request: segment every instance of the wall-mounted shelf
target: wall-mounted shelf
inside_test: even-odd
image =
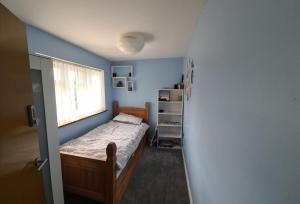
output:
[[[123,77],[132,78],[134,76],[133,69],[133,65],[126,65],[122,66],[111,66],[111,77]]]
[[[134,74],[133,69],[133,65],[122,65],[120,66],[111,66],[111,67],[112,87],[115,88],[123,89],[127,89],[127,91],[134,91],[134,82],[133,78]]]
[[[111,78],[118,79],[127,79],[129,77],[113,77]]]
[[[130,91],[134,91],[134,81],[127,81],[127,91],[132,92]]]
[[[125,77],[112,77],[112,87],[115,88],[126,88],[127,84],[127,78]]]

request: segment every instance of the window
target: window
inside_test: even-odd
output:
[[[85,67],[80,65],[58,60],[53,60],[54,74],[55,88],[56,102],[57,114],[58,126],[60,126],[76,121],[101,112],[105,111],[105,94],[104,75],[104,71],[100,69],[94,69]]]

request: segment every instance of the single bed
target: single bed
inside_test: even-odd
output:
[[[118,204],[127,187],[136,167],[137,163],[143,152],[147,140],[146,133],[141,135],[145,129],[145,124],[143,128],[135,129],[128,124],[124,124],[124,125],[113,122],[109,122],[103,126],[101,126],[91,131],[77,141],[71,141],[63,146],[64,147],[60,153],[61,159],[63,181],[64,191],[67,192],[80,195],[95,200],[104,202],[108,204]],[[122,112],[142,118],[144,123],[148,123],[149,119],[149,104],[145,102],[145,108],[119,107],[118,102],[114,100],[113,105],[113,116],[115,116]],[[107,137],[102,140],[101,144],[93,141],[98,133],[104,134],[103,132],[115,133],[122,138],[119,142],[118,138],[110,142]],[[129,142],[127,140],[121,141],[126,137],[130,137],[133,135],[124,132],[125,136],[121,136],[121,132],[130,129],[139,133],[134,134],[137,138]],[[99,155],[97,151],[97,145],[99,145]],[[80,150],[80,144],[84,147]],[[91,150],[86,149],[89,145]],[[117,146],[121,148],[117,151]],[[105,151],[106,155],[102,153]]]

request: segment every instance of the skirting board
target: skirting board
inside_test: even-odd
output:
[[[191,192],[189,178],[188,172],[187,170],[185,157],[183,149],[182,148],[182,153],[184,166],[186,179],[188,189],[189,199],[190,200],[190,204],[193,204],[192,194]]]

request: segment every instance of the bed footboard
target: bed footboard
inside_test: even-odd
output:
[[[105,185],[106,199],[105,197],[106,204],[116,204],[116,180],[116,150],[117,148],[115,143],[109,143],[106,150],[107,157],[106,164],[106,178]]]
[[[115,143],[109,143],[106,149],[107,160],[105,161],[64,154],[61,153],[61,161],[63,181],[64,191],[66,192],[75,194],[108,204],[118,204],[121,200],[123,193],[124,193],[135,170],[138,162],[142,154],[147,141],[147,136],[145,135],[141,141],[137,149],[129,160],[126,166],[123,170],[119,178],[116,178],[116,152],[117,148]]]
[[[61,153],[61,158],[62,172],[64,191],[67,192],[83,196],[95,200],[104,202],[108,204],[115,204],[116,180],[116,147],[115,143],[110,143],[106,149],[107,156],[107,160],[105,161],[64,154]]]

